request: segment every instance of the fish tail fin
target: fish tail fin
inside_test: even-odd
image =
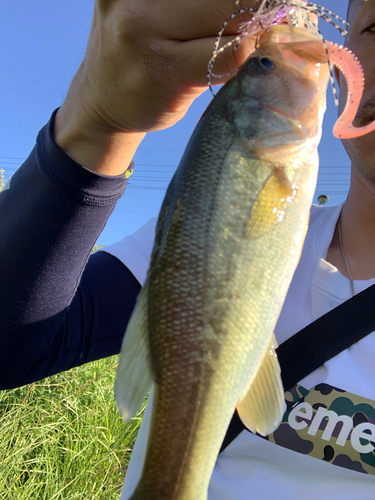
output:
[[[147,303],[148,299],[147,288],[147,280],[137,299],[136,306],[130,319],[122,345],[120,359],[115,384],[115,397],[121,416],[125,422],[129,421],[143,402],[145,397],[153,382],[153,374],[149,349]]]
[[[254,433],[256,432],[264,436],[270,434],[275,431],[280,424],[285,411],[284,390],[280,375],[280,368],[275,349],[277,345],[274,335],[272,335],[262,362],[260,367],[247,393],[237,406],[237,410],[240,417],[245,426]]]

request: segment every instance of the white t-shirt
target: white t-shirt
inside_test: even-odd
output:
[[[354,459],[354,471],[346,468],[351,459],[343,456],[332,458],[332,454],[340,453],[344,439],[347,447],[354,446],[356,451],[367,451],[360,456],[375,469],[375,455],[371,441],[360,439],[368,432],[374,432],[371,437],[375,442],[375,332],[324,364],[300,382],[300,394],[307,397],[289,405],[289,416],[274,435],[279,445],[244,430],[219,456],[209,485],[208,500],[263,500],[269,498],[280,500],[315,500],[319,496],[327,500],[375,499],[375,475],[356,471],[362,469],[361,462]],[[325,260],[342,205],[333,207],[312,207],[310,225],[301,258],[290,287],[275,332],[279,344],[327,312],[351,297],[349,280]],[[332,426],[324,435],[324,426],[313,429],[314,416],[318,407],[322,405],[324,414],[324,402],[315,399],[323,386],[324,398],[330,397],[331,386],[339,389],[335,396],[337,401],[342,400],[341,391],[364,398],[358,408],[370,408],[362,426],[371,425],[364,435],[352,430],[353,419],[346,420],[340,435],[340,424],[334,428],[335,420],[330,418]],[[156,219],[152,219],[132,236],[104,249],[121,260],[142,284],[145,279],[153,242]],[[152,391],[132,455],[120,500],[127,500],[135,489],[141,473],[149,428],[152,403]],[[375,279],[354,282],[357,294],[375,282]],[[305,446],[316,449],[319,458],[308,455]],[[296,446],[287,441],[292,434]],[[302,452],[293,451],[293,445]],[[342,466],[333,465],[334,460]],[[319,401],[316,407],[312,401]],[[318,384],[326,384],[315,389]]]

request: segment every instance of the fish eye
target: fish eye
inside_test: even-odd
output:
[[[271,59],[267,57],[263,57],[259,59],[262,66],[263,67],[268,71],[273,71],[275,68],[276,67],[274,61]]]
[[[265,56],[261,56],[263,57],[256,57],[252,59],[251,64],[251,65],[257,72],[265,74],[273,72],[276,68],[276,64],[273,59],[270,58]]]

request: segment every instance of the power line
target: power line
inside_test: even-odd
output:
[[[0,154],[0,158],[11,159],[25,160],[26,158],[7,156],[1,156]]]
[[[134,173],[131,180],[128,184],[127,189],[134,190],[141,190],[166,191],[167,186],[144,185],[137,185],[137,183],[169,183],[172,177],[161,177],[157,174],[174,174],[173,169],[177,168],[179,164],[172,164],[136,163]],[[350,182],[350,172],[341,171],[341,172],[334,171],[338,169],[344,170],[350,169],[350,165],[320,165],[316,191],[326,191],[331,195],[338,195],[347,194],[347,191],[332,191],[331,187],[338,186],[346,186],[349,190]],[[22,157],[6,156],[0,156],[0,164],[10,166],[4,166],[3,169],[6,176],[11,176],[19,167],[22,161],[26,159]],[[152,169],[137,168],[139,167],[155,167]],[[2,160],[20,160],[20,162],[6,161]],[[158,168],[167,168],[172,170],[158,170]],[[327,172],[327,170],[332,168],[333,172]],[[163,148],[148,148],[151,149],[158,149],[162,150]],[[152,176],[142,174],[155,174]],[[146,214],[151,214],[151,212],[143,212]],[[137,214],[142,212],[133,212]]]
[[[166,167],[173,168],[174,168],[178,167],[178,163],[174,164],[168,164],[140,163],[136,162],[134,167],[141,166]],[[320,165],[319,168],[350,168],[350,165]],[[22,157],[2,156],[0,154],[0,159],[9,159],[26,160],[26,157]],[[15,164],[17,163],[13,163],[11,164]]]

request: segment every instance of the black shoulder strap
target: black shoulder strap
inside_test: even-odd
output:
[[[288,390],[309,374],[328,360],[343,351],[375,330],[375,284],[365,290],[324,315],[281,344],[277,350],[284,390]],[[246,428],[235,411],[222,445],[220,453]]]

